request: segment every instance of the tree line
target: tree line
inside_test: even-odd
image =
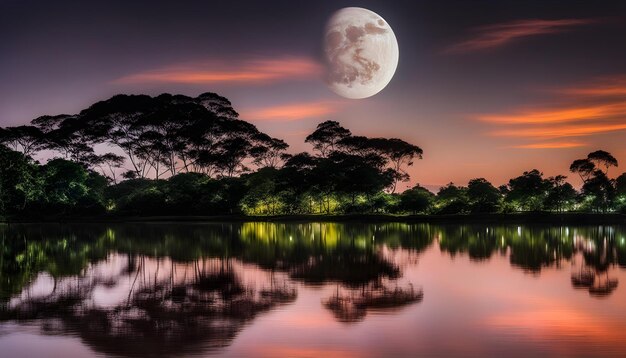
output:
[[[479,212],[548,211],[607,211],[624,210],[626,193],[626,174],[610,180],[608,171],[619,163],[609,152],[597,151],[572,163],[570,171],[580,176],[584,184],[579,192],[562,175],[546,178],[537,170],[531,170],[497,188],[483,178],[472,179],[465,187],[449,183],[435,194],[419,185],[399,193],[399,184],[410,180],[407,168],[424,155],[420,147],[397,138],[373,138],[355,135],[335,121],[324,121],[304,140],[313,147],[312,153],[287,154],[288,143],[260,131],[252,124],[241,120],[229,100],[217,94],[208,92],[195,97],[166,94],[153,97],[145,95],[118,95],[92,105],[76,114],[48,115],[33,119],[29,125],[0,128],[0,214],[7,216],[88,215],[212,215],[235,214],[260,215],[357,213],[407,213],[450,214]],[[35,155],[53,158],[44,163],[36,162]]]
[[[572,174],[580,176],[583,183],[581,189],[577,190],[567,181],[565,174],[546,178],[538,169],[523,172],[520,176],[510,179],[507,184],[496,187],[484,178],[471,179],[466,186],[460,186],[450,183],[440,188],[436,194],[418,185],[400,194],[399,206],[402,210],[417,213],[450,214],[475,213],[501,213],[539,211],[562,212],[570,211],[589,212],[626,212],[626,172],[611,180],[608,174],[610,168],[619,166],[617,159],[607,151],[598,150],[588,154],[587,158],[574,160],[569,169]]]

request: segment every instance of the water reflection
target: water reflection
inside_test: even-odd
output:
[[[364,285],[360,290],[350,290],[340,293],[340,289],[338,286],[336,293],[324,301],[323,305],[333,313],[335,318],[341,322],[350,323],[357,322],[364,319],[368,311],[395,309],[414,303],[421,301],[424,295],[422,289],[416,290],[411,284],[408,288],[396,287],[391,288],[378,282],[371,285]]]
[[[296,290],[285,281],[279,282],[274,277],[261,287],[256,287],[243,281],[230,261],[225,259],[201,259],[189,264],[182,264],[171,261],[144,257],[124,257],[114,254],[101,263],[89,267],[80,275],[62,278],[53,278],[54,283],[47,285],[41,280],[5,304],[0,320],[38,321],[46,334],[70,334],[79,336],[82,340],[97,351],[122,356],[173,356],[193,352],[209,351],[226,346],[246,324],[259,313],[295,300],[297,296]]]
[[[435,248],[453,259],[466,256],[479,264],[487,262],[495,255],[508,258],[511,266],[533,275],[541,275],[542,270],[553,267],[571,269],[571,288],[587,291],[592,298],[609,296],[618,289],[618,278],[611,276],[611,267],[626,268],[626,229],[612,226],[582,227],[503,226],[466,225],[316,223],[223,223],[215,224],[23,225],[1,226],[0,281],[0,322],[35,322],[45,334],[78,336],[95,351],[119,356],[176,355],[217,351],[231,344],[236,335],[260,314],[296,302],[301,287],[332,287],[332,291],[318,303],[340,322],[356,323],[367,319],[368,313],[400,314],[399,309],[420,303],[426,294],[418,282],[403,279],[404,269],[418,265],[422,252]]]

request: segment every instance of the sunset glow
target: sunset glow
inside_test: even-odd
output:
[[[291,104],[282,105],[246,110],[242,111],[241,117],[254,121],[256,120],[263,121],[292,121],[315,118],[320,118],[335,114],[341,106],[341,102],[322,101],[318,102],[311,102]]]
[[[561,149],[581,147],[589,145],[583,142],[563,141],[561,142],[554,142],[536,143],[520,145],[513,146],[513,148],[530,149]]]
[[[310,59],[302,58],[280,58],[276,59],[267,59],[245,62],[238,66],[223,65],[219,63],[178,65],[127,75],[112,82],[119,84],[148,83],[170,83],[193,84],[244,84],[267,83],[276,81],[313,78],[320,75],[321,71],[320,66]]]
[[[298,1],[265,0],[191,1],[138,0],[76,1],[0,0],[0,356],[86,358],[118,357],[207,358],[552,357],[626,358],[626,0],[442,0],[432,1],[334,0]]]
[[[407,169],[412,179],[405,187],[419,183],[434,189],[449,182],[465,183],[475,176],[482,176],[498,185],[533,166],[549,174],[566,171],[571,161],[589,150],[606,149],[621,162],[626,161],[626,151],[617,136],[623,135],[626,121],[626,64],[625,22],[621,21],[622,5],[609,2],[597,5],[567,4],[567,10],[510,2],[494,4],[457,2],[453,12],[447,3],[381,4],[369,8],[390,23],[398,40],[400,57],[394,77],[381,93],[368,99],[345,101],[328,89],[323,36],[327,19],[342,6],[329,1],[304,4],[227,4],[182,7],[164,3],[153,4],[149,13],[141,5],[111,6],[86,4],[62,10],[48,4],[35,13],[18,5],[8,7],[3,42],[6,48],[0,61],[5,86],[0,86],[0,118],[10,126],[22,125],[41,115],[78,112],[93,103],[118,93],[158,95],[162,93],[178,93],[194,97],[203,92],[215,92],[229,99],[242,119],[258,124],[267,135],[287,141],[289,154],[311,149],[304,141],[319,122],[335,120],[359,136],[399,138],[424,148],[423,159]],[[19,20],[27,17],[34,23],[47,24],[56,30],[43,33]],[[156,14],[169,14],[170,22]],[[135,21],[138,17],[145,19],[140,27]],[[81,13],[95,14],[88,20]]]

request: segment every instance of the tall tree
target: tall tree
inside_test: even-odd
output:
[[[45,147],[44,134],[40,129],[35,126],[27,126],[22,126],[3,128],[5,129],[0,128],[0,143],[4,144],[11,147],[16,151],[20,151],[27,157],[34,155],[38,151]]]
[[[544,204],[545,207],[550,210],[555,210],[560,212],[569,208],[576,202],[577,193],[573,186],[565,181],[567,177],[562,175],[558,175],[553,177],[548,178],[548,181],[551,185]]]
[[[624,173],[623,173],[615,179],[616,194],[624,196],[625,194],[626,196],[626,172]]]
[[[574,160],[570,166],[570,171],[579,175],[582,181],[585,182],[592,176],[596,168],[594,163],[588,159],[578,159]]]
[[[596,170],[591,178],[583,184],[582,191],[590,205],[595,210],[606,212],[611,208],[615,197],[615,188],[612,182],[602,170]]]
[[[550,182],[543,178],[543,173],[534,168],[533,170],[525,172],[520,176],[509,180],[508,186],[509,190],[506,196],[507,200],[515,204],[517,208],[527,211],[530,210],[541,210],[549,189],[551,185]]]
[[[417,146],[396,138],[387,139],[385,138],[374,138],[370,140],[370,146],[374,149],[389,161],[391,169],[394,171],[394,180],[391,187],[391,194],[396,191],[398,182],[407,182],[410,178],[406,168],[413,165],[415,158],[422,159],[423,150]]]
[[[253,162],[258,166],[274,168],[278,167],[281,161],[287,158],[284,152],[289,147],[287,143],[280,139],[273,138],[263,133],[259,133],[255,139],[255,145],[251,148],[250,153],[253,158]]]
[[[470,204],[472,212],[486,213],[487,212],[496,212],[499,208],[500,202],[502,198],[499,190],[493,186],[490,182],[483,178],[477,178],[469,181],[467,189],[467,194]]]
[[[90,170],[87,170],[83,165],[62,159],[53,159],[41,167],[41,173],[46,206],[56,214],[74,212],[79,213],[83,213],[87,210],[93,210],[93,212],[101,213],[104,209],[104,192],[107,182],[106,178]]]
[[[146,151],[140,139],[146,130],[141,121],[143,117],[151,113],[158,107],[158,103],[152,97],[145,95],[116,95],[107,100],[98,102],[81,112],[80,117],[83,124],[87,129],[87,133],[92,136],[102,138],[105,142],[119,147],[124,151],[138,177],[145,178],[150,167]]]
[[[407,212],[414,214],[428,212],[431,208],[435,199],[435,195],[427,189],[417,184],[413,188],[406,190],[400,194],[400,210]]]
[[[604,174],[608,174],[609,167],[613,166],[616,167],[618,166],[618,162],[616,158],[608,152],[602,150],[598,150],[591,153],[589,153],[587,159],[592,162],[599,167],[605,167]]]
[[[354,207],[357,196],[364,195],[369,200],[376,193],[381,191],[390,185],[393,181],[393,170],[385,170],[384,165],[384,160],[382,157],[371,155],[365,157],[338,152],[335,152],[328,158],[332,163],[333,168],[330,174],[330,178],[334,183],[337,194],[344,194],[349,198],[351,207]]]
[[[90,130],[78,116],[74,115],[61,114],[53,116],[42,116],[34,119],[30,122],[42,131],[44,140],[43,143],[45,148],[59,153],[63,158],[68,159],[88,165],[93,164],[89,161],[96,157],[93,149],[94,145],[101,142],[101,138],[91,135]]]
[[[4,215],[14,215],[25,209],[27,204],[36,200],[41,196],[41,186],[36,166],[30,158],[19,152],[10,149],[3,145],[0,145],[0,212]]]
[[[437,213],[442,214],[457,214],[467,212],[469,209],[469,200],[467,194],[467,188],[462,186],[458,186],[451,182],[445,186],[441,187],[437,193]]]
[[[326,121],[319,124],[314,132],[306,137],[305,142],[312,144],[314,149],[318,151],[321,157],[327,157],[332,152],[336,150],[339,142],[343,139],[350,136],[351,132],[347,129],[343,127],[336,121]]]
[[[125,157],[114,153],[109,152],[101,155],[96,155],[91,161],[95,167],[99,168],[102,174],[110,178],[114,184],[117,184],[117,170],[121,168],[125,161]]]

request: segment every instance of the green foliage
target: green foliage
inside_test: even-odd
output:
[[[615,179],[615,181],[616,195],[621,196],[626,196],[626,173],[623,173]]]
[[[336,150],[339,142],[343,139],[351,136],[351,132],[347,129],[343,128],[337,121],[326,121],[319,124],[314,132],[306,137],[305,142],[312,144],[314,149],[318,151],[322,157],[325,157]]]
[[[449,184],[441,188],[436,196],[418,185],[395,196],[399,183],[409,181],[408,167],[423,156],[422,148],[397,138],[371,138],[355,135],[336,121],[321,122],[305,141],[313,146],[313,153],[286,154],[288,143],[261,132],[252,124],[239,119],[229,100],[209,91],[196,97],[166,94],[153,97],[146,95],[117,95],[94,104],[76,114],[47,115],[33,119],[30,125],[0,129],[0,214],[7,216],[97,215],[106,212],[116,215],[219,215],[243,213],[257,215],[358,213],[415,213],[458,214],[549,210],[554,211],[585,210],[606,212],[626,209],[626,173],[614,180],[608,177],[609,168],[618,166],[618,160],[606,151],[598,150],[572,162],[569,169],[584,181],[580,194],[562,175],[545,179],[538,169],[527,171],[497,188],[484,178],[471,179],[466,187]],[[62,156],[41,166],[29,157],[44,149]],[[93,147],[102,144],[113,147],[117,153],[96,153]]]
[[[616,199],[618,199],[623,185],[623,178],[612,180],[607,176],[609,168],[612,166],[618,167],[618,161],[609,153],[605,151],[599,150],[588,154],[587,159],[578,159],[574,161],[570,167],[570,171],[578,173],[583,181],[583,186],[581,191],[582,197],[582,201],[581,206],[583,210],[607,212],[616,209]],[[617,205],[619,207],[620,200]]]
[[[165,214],[166,205],[165,180],[136,179],[128,182],[123,182],[112,187],[108,194],[119,192],[124,194],[120,196],[109,196],[114,202],[113,206],[116,212],[127,215],[154,215]],[[117,186],[121,186],[120,190]]]
[[[115,213],[123,215],[221,215],[239,213],[239,204],[248,190],[244,180],[237,178],[224,178],[220,180],[212,179],[203,174],[197,173],[182,173],[165,180],[135,179],[123,181],[118,184],[109,186],[106,191],[106,198],[109,208]]]
[[[469,202],[471,212],[478,213],[485,213],[498,212],[502,198],[501,197],[500,191],[484,178],[477,178],[469,181],[467,191],[467,195]]]
[[[571,210],[575,207],[578,197],[578,193],[570,183],[565,182],[566,177],[561,175],[556,176],[548,179],[552,185],[545,200],[544,205],[546,210],[563,211]]]
[[[435,213],[445,215],[466,213],[470,211],[469,203],[469,199],[467,195],[467,188],[457,186],[452,183],[450,183],[438,190],[436,201],[437,201]]]
[[[11,150],[4,146],[0,145],[0,212],[5,215],[13,215],[25,209],[27,204],[36,200],[41,196],[41,187],[36,166],[31,159],[21,153]]]
[[[543,209],[543,204],[548,194],[551,185],[548,180],[543,179],[543,173],[534,168],[532,171],[525,172],[520,176],[509,180],[508,187],[508,192],[506,196],[506,200],[514,204],[518,210],[529,211],[537,211]]]
[[[412,188],[407,190],[400,194],[400,204],[399,206],[401,211],[410,213],[414,214],[421,213],[427,213],[430,211],[435,200],[435,195],[427,189],[422,187],[418,184]]]
[[[275,215],[284,212],[285,205],[277,188],[278,170],[268,167],[260,170],[253,174],[248,176],[246,183],[249,189],[241,202],[242,209],[245,214],[252,215]]]
[[[586,199],[587,199],[585,203],[592,210],[606,212],[611,208],[616,195],[616,192],[611,180],[606,175],[603,171],[597,170],[592,177],[583,184],[582,192]]]
[[[107,185],[107,179],[101,175],[92,171],[88,170],[80,164],[70,161],[62,159],[54,159],[41,167],[42,190],[44,194],[42,202],[40,204],[44,211],[49,213],[96,214],[100,214],[104,212],[105,201],[104,200],[104,191]]]

